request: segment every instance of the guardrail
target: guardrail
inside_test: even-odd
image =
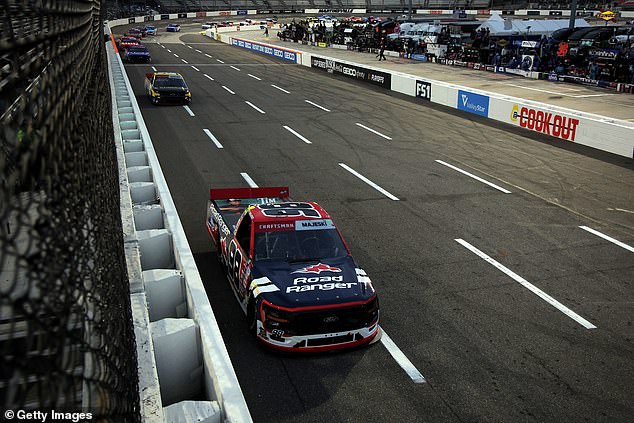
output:
[[[144,422],[153,423],[178,421],[233,422],[248,423],[252,420],[241,390],[179,218],[138,105],[121,61],[110,44],[107,49],[116,143],[120,174],[121,209],[137,350],[141,413]]]
[[[329,57],[325,55],[288,49],[282,49],[288,52],[289,57],[299,57],[302,65],[359,80],[410,96],[419,98],[422,102],[429,102],[449,107],[565,140],[629,158],[634,158],[634,123],[564,108],[514,97],[483,91],[448,83]],[[207,35],[225,43],[244,48],[255,43],[251,40],[247,40],[210,30]],[[281,49],[278,46],[257,42],[259,48],[250,50],[262,53],[264,49]]]

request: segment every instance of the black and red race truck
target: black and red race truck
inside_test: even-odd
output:
[[[214,243],[220,260],[225,268],[232,290],[246,314],[249,327],[257,338],[267,346],[286,351],[321,351],[348,348],[373,342],[379,332],[379,302],[371,281],[364,270],[357,265],[339,231],[326,211],[315,202],[298,202],[290,200],[288,187],[211,189],[207,212],[207,229]]]

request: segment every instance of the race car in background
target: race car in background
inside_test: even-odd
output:
[[[146,47],[142,45],[136,46],[131,46],[125,49],[123,53],[123,59],[130,62],[145,62],[147,63],[151,61],[151,57],[150,53]]]
[[[191,93],[182,75],[172,72],[159,72],[146,74],[145,89],[153,104],[189,104],[191,101]]]
[[[151,35],[153,36],[157,34],[157,29],[156,27],[151,25],[148,25],[144,27],[147,35]]]
[[[135,46],[140,46],[141,44],[139,40],[137,38],[133,37],[123,36],[119,41],[117,46],[120,51],[124,52],[127,48]]]
[[[201,29],[203,29],[204,30],[213,28],[215,24],[214,22],[206,22],[201,25]]]
[[[166,28],[166,32],[180,32],[181,29],[179,24],[171,23],[169,24],[168,24]]]
[[[315,202],[297,202],[290,200],[288,187],[210,189],[206,225],[235,296],[246,314],[249,328],[260,342],[275,349],[292,352],[309,352],[342,349],[370,343],[379,335],[379,304],[377,295],[366,272],[357,265],[339,231],[326,211]]]
[[[143,36],[142,31],[138,28],[132,28],[128,30],[126,35],[129,37],[133,37],[138,39],[140,40]]]

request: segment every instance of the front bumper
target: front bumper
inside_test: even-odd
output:
[[[380,331],[378,320],[370,327],[342,332],[319,334],[309,335],[279,336],[275,336],[273,332],[264,328],[261,321],[257,320],[257,336],[258,340],[267,346],[275,349],[290,352],[313,352],[330,351],[351,348],[371,343],[376,337]]]

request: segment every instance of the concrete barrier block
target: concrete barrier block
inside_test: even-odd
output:
[[[163,210],[160,204],[154,205],[139,205],[133,207],[133,211],[135,228],[137,231],[153,229],[165,229],[165,224]]]
[[[169,318],[150,323],[156,363],[161,389],[161,398],[164,406],[168,406],[181,401],[190,400],[200,397],[202,392],[202,362],[200,346],[200,337],[198,328],[192,319],[175,319]]]
[[[126,152],[125,156],[126,166],[128,167],[141,166],[145,166],[149,165],[147,155],[145,151],[140,152],[134,152],[128,153]]]
[[[216,401],[182,401],[164,408],[164,412],[166,421],[172,423],[189,423],[193,422],[206,423],[222,423],[222,414],[219,406]]]
[[[159,200],[158,199],[156,191],[156,187],[153,182],[133,182],[129,184],[130,186],[130,194],[133,204],[133,205],[140,204],[157,204]]]
[[[182,272],[174,269],[156,269],[143,272],[143,278],[148,305],[149,318],[152,322],[167,318],[180,318],[187,317],[188,312]]]
[[[130,140],[123,142],[123,146],[125,154],[126,153],[137,152],[141,152],[144,150],[144,146],[142,140],[138,139],[140,140]]]
[[[149,166],[133,166],[127,168],[128,180],[130,183],[137,182],[153,182],[151,167]]]
[[[175,269],[175,264],[173,246],[171,234],[167,229],[151,229],[137,232],[142,270],[163,269]]]

